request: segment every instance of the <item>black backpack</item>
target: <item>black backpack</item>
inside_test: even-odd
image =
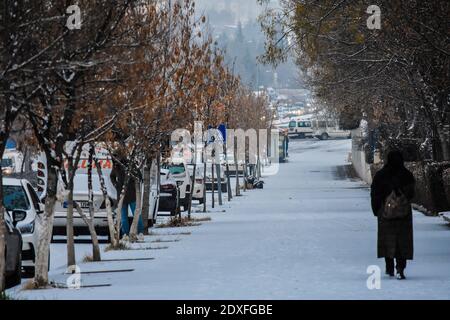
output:
[[[393,190],[387,198],[386,198],[383,210],[383,219],[390,220],[401,219],[406,218],[410,214],[411,210],[411,203],[403,193],[399,190],[397,191]]]

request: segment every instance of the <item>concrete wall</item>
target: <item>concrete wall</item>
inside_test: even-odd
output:
[[[357,129],[352,131],[352,164],[356,172],[361,179],[370,185],[372,182],[372,178],[373,176],[370,164],[367,163],[366,153],[364,149],[364,145],[365,145],[363,137],[361,135],[361,129]]]
[[[355,170],[359,177],[364,181],[369,184],[373,183],[372,182],[372,174],[371,167],[366,161],[366,156],[364,151],[354,150],[352,150],[352,163]]]

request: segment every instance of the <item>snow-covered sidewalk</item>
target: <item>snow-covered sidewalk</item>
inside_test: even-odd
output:
[[[292,141],[289,162],[281,165],[279,174],[266,178],[265,189],[250,191],[208,214],[213,221],[203,222],[201,226],[177,229],[156,229],[145,245],[154,249],[103,253],[104,259],[154,258],[154,260],[124,261],[79,264],[82,271],[133,269],[129,272],[101,274],[81,274],[83,284],[110,284],[110,287],[92,288],[77,290],[57,289],[33,291],[9,291],[18,298],[31,299],[450,299],[450,229],[440,217],[431,218],[415,212],[415,245],[416,259],[406,269],[407,281],[399,281],[382,276],[380,290],[368,290],[366,283],[368,277],[367,268],[371,265],[378,265],[384,272],[383,261],[376,259],[376,221],[371,212],[369,189],[362,182],[346,178],[339,174],[347,163],[350,141]],[[52,279],[65,283],[64,267],[51,271]],[[64,245],[58,245],[63,251]]]

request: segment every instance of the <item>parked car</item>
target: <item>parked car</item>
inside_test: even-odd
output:
[[[219,184],[220,184],[222,193],[223,192],[228,192],[227,183],[225,172],[225,168],[221,165],[219,166],[220,170],[220,182],[219,181],[217,171],[217,166],[214,166],[214,190],[219,190]],[[206,190],[211,191],[213,188],[213,181],[212,176],[213,178],[212,169],[212,164],[207,162],[206,167],[206,171],[205,184]]]
[[[314,137],[321,139],[319,140],[324,140],[342,138],[351,138],[351,131],[342,129],[340,125],[338,120],[334,119],[330,119],[313,119],[312,124],[314,131]]]
[[[193,200],[197,200],[201,204],[205,203],[204,202],[204,175],[203,166],[199,164],[196,167],[195,182],[193,185],[193,194],[192,196]],[[189,172],[191,180],[192,181],[193,181],[194,175],[194,165],[188,165]]]
[[[74,180],[74,199],[87,216],[89,214],[88,181],[88,171],[89,145],[83,146],[77,171]],[[94,226],[98,235],[105,236],[109,236],[106,205],[101,187],[100,178],[98,174],[97,169],[94,164],[92,176],[94,215]],[[95,148],[96,157],[101,168],[109,199],[114,210],[118,203],[118,192],[113,185],[110,177],[113,166],[113,161],[108,151],[100,142]],[[68,202],[66,198],[61,201],[57,201],[55,205],[55,212],[53,230],[53,235],[66,235],[66,227]],[[45,154],[41,153],[37,157],[33,166],[37,172],[37,177],[38,193],[41,199],[45,198],[47,179],[47,163]],[[156,160],[151,168],[151,185],[149,197],[150,210],[149,219],[156,220],[158,196],[157,178]],[[89,228],[75,209],[73,215],[74,227],[74,235],[89,235]],[[70,142],[65,146],[68,151],[74,146]],[[60,179],[58,188],[63,190],[63,184]],[[130,211],[129,215],[130,221],[133,216]],[[114,217],[117,213],[113,212]]]
[[[184,210],[188,210],[189,200],[191,189],[191,180],[190,175],[187,168],[187,165],[183,163],[171,163],[163,165],[163,168],[169,170],[171,176],[175,181],[178,186],[180,193],[180,197],[179,201]]]
[[[312,128],[312,123],[308,118],[304,118],[300,117],[298,118],[292,119],[289,124],[289,136],[292,137],[297,137],[302,139],[307,138],[312,138],[314,134],[314,130]]]
[[[82,150],[78,167],[74,180],[74,199],[87,215],[88,213],[89,204],[88,191],[88,177],[87,173],[88,169],[89,145],[85,145]],[[95,165],[92,174],[92,178],[94,201],[93,199],[95,213],[94,218],[94,225],[98,235],[109,236],[106,206],[101,188],[100,180]],[[108,152],[100,143],[95,149],[96,157],[101,168],[106,187],[112,206],[114,206],[117,193],[110,179],[113,164]],[[47,160],[44,153],[39,153],[35,159],[32,167],[37,171],[37,189],[40,199],[45,199],[46,194],[48,174],[47,169]],[[67,210],[68,206],[67,199],[60,199],[55,204],[55,210],[53,228],[53,235],[66,235]],[[75,209],[74,212],[74,235],[89,235],[89,231],[88,227]],[[58,180],[58,189],[63,192],[64,189],[62,179]],[[65,146],[66,150],[70,150],[74,147],[70,141]],[[64,166],[68,167],[67,159]]]
[[[94,225],[98,235],[108,236],[109,234],[106,205],[101,188],[99,176],[92,174],[93,196],[94,218]],[[86,215],[89,215],[88,174],[76,174],[74,178],[74,193],[73,198],[82,209]],[[66,229],[68,202],[66,198],[62,201],[57,201],[55,205],[55,209],[53,231],[53,235],[66,235]],[[88,227],[82,218],[74,208],[73,217],[74,235],[90,235]],[[116,201],[116,191],[109,178],[105,178],[105,182],[110,198],[111,204],[114,208]]]
[[[13,219],[9,213],[5,214],[6,234],[6,254],[5,258],[6,266],[4,275],[5,277],[5,283],[7,289],[15,286],[21,283],[22,273],[22,262],[21,258],[22,246],[22,237],[19,230],[15,226],[19,221],[25,218],[23,212],[16,211],[18,212],[12,211]]]
[[[3,201],[5,208],[15,216],[15,223],[17,223],[17,228],[20,232],[22,236],[22,268],[27,275],[34,276],[36,251],[39,235],[39,230],[36,225],[36,220],[40,214],[44,213],[44,207],[30,183],[26,180],[22,179],[15,179],[5,178],[3,181],[3,190],[4,194]],[[19,217],[23,217],[23,219],[19,219]]]
[[[229,175],[230,176],[236,176],[236,166],[233,154],[228,154],[226,159],[222,164],[224,171],[224,173]],[[240,176],[244,174],[244,164],[245,164],[244,160],[238,160],[237,166],[238,166],[237,171]],[[227,169],[227,162],[228,164],[228,172]]]
[[[177,184],[173,177],[168,169],[161,169],[160,176],[160,190],[158,211],[168,211],[172,216],[176,215],[177,211]]]

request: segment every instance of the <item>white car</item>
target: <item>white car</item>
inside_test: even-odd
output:
[[[312,121],[314,132],[314,137],[315,137],[321,140],[335,139],[344,138],[351,138],[351,131],[342,129],[340,125],[338,120],[330,119],[325,120],[314,120]]]
[[[203,165],[196,165],[195,183],[193,183],[193,192],[192,196],[193,200],[198,200],[200,204],[203,204],[204,200],[204,172]],[[189,172],[191,180],[192,181],[193,181],[194,173],[194,165],[190,164],[192,165],[188,165]]]
[[[187,165],[183,163],[176,163],[178,164],[170,163],[172,164],[167,164],[162,168],[169,170],[171,176],[176,182],[180,191],[180,204],[186,212],[188,210],[189,200],[191,189],[191,179],[188,173]]]
[[[31,276],[34,276],[36,251],[39,235],[39,230],[36,224],[36,219],[39,219],[39,215],[43,213],[44,207],[40,201],[34,189],[28,181],[23,179],[19,179],[3,178],[3,190],[4,194],[3,198],[4,204],[7,210],[15,215],[23,214],[25,217],[22,221],[18,222],[16,226],[22,235],[22,269]]]
[[[212,169],[212,165],[210,162],[206,163],[206,173],[205,184],[206,190],[211,191],[213,188],[213,183],[212,179],[213,175]],[[221,191],[223,192],[228,192],[226,175],[225,169],[223,165],[219,165],[220,171],[220,179]],[[214,169],[214,190],[217,191],[219,190],[218,187],[219,182],[218,181],[217,167],[215,164]]]
[[[160,174],[160,190],[158,208],[158,212],[162,211],[165,212],[170,212],[171,217],[177,215],[177,184],[171,175],[169,169],[161,169]]]
[[[312,128],[312,122],[308,120],[303,120],[299,119],[297,120],[292,120],[289,124],[289,136],[292,137],[296,137],[304,139],[305,138],[312,138],[314,134],[314,130]]]
[[[76,174],[74,178],[74,200],[82,208],[85,215],[89,217],[88,178],[88,159],[89,147],[87,144],[83,149]],[[97,171],[95,168],[92,173],[93,204],[94,206],[94,226],[98,235],[109,236],[106,205],[101,188],[100,179]],[[96,154],[101,167],[104,180],[108,195],[114,211],[117,201],[117,192],[111,181],[110,176],[113,167],[113,163],[108,151],[99,144],[96,148]],[[56,201],[53,229],[53,235],[66,235],[66,230],[68,200]],[[37,172],[38,180],[37,179],[38,191],[41,199],[45,198],[47,185],[47,163],[45,154],[40,153],[35,160],[34,167]],[[150,208],[151,219],[155,220],[157,211],[158,201],[157,195],[158,191],[156,177],[157,177],[156,160],[151,169]],[[89,228],[75,209],[73,213],[74,235],[89,235]],[[63,191],[63,184],[61,180],[58,183],[58,188],[64,192],[64,197],[60,198],[67,198],[67,191]],[[131,211],[128,215],[132,218]],[[114,217],[117,214],[113,212]]]
[[[92,174],[94,218],[94,225],[98,235],[107,236],[109,235],[106,205],[101,188],[99,176],[95,174]],[[86,216],[89,216],[88,178],[88,174],[76,174],[74,178],[74,193],[73,198],[81,208]],[[53,230],[53,235],[66,235],[66,228],[68,201],[66,200],[61,202],[57,200],[55,207]],[[74,208],[73,216],[74,235],[90,235],[88,227],[81,216],[78,213]],[[105,177],[105,182],[112,206],[114,207],[116,191],[108,177]]]
[[[229,175],[230,176],[236,176],[236,165],[233,154],[228,154],[226,159],[222,164],[223,170],[224,168],[224,173]],[[240,176],[244,174],[244,167],[245,163],[242,159],[237,161],[237,171]],[[227,162],[228,164],[228,172],[227,169]]]

